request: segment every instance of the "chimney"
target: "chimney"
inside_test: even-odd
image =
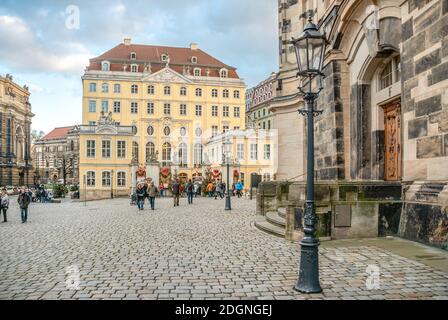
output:
[[[130,46],[131,44],[131,38],[127,37],[125,37],[123,42],[125,46]]]
[[[194,51],[197,50],[198,50],[198,44],[196,43],[191,43],[190,45],[190,49]]]

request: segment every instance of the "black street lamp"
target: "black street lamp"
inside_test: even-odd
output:
[[[228,137],[225,142],[223,142],[225,153],[223,156],[225,163],[227,171],[227,180],[226,184],[227,190],[226,195],[225,206],[225,210],[229,211],[232,210],[231,207],[231,203],[230,188],[229,183],[230,185],[230,178],[229,180],[230,174],[230,162],[232,157],[231,155],[231,151],[232,143]]]
[[[323,79],[322,67],[325,50],[327,42],[325,35],[321,34],[315,24],[312,23],[311,15],[303,32],[297,40],[293,38],[292,43],[295,48],[299,73],[296,75],[302,77],[303,85],[298,88],[305,101],[307,106],[307,110],[299,110],[300,114],[307,117],[307,176],[306,203],[304,219],[304,237],[300,243],[301,248],[299,278],[294,290],[304,293],[318,293],[322,291],[319,281],[319,273],[318,252],[319,240],[315,237],[317,220],[316,218],[314,192],[314,118],[323,112],[315,109],[315,101],[322,89],[322,77]]]

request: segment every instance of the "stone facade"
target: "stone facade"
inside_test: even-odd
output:
[[[29,102],[30,93],[27,86],[22,87],[15,83],[11,74],[4,77],[0,77],[0,186],[32,186],[34,178],[31,155],[31,120],[34,115],[31,111],[31,105]]]
[[[286,36],[297,37],[303,28],[308,14],[312,12],[316,23],[329,40],[324,64],[325,82],[316,106],[324,111],[315,121],[315,148],[317,177],[321,188],[330,188],[331,234],[332,238],[381,236],[392,234],[446,248],[448,229],[448,147],[448,79],[448,0],[418,1],[393,0],[373,1],[366,0],[346,1],[333,0],[315,4],[280,1],[279,20],[283,21],[285,15],[296,21],[299,29],[294,29]],[[305,157],[291,155],[291,146],[298,146],[304,156],[307,144],[303,134],[307,122],[298,119],[297,127],[284,128],[297,132],[288,146],[283,143],[284,136],[279,131],[279,171],[302,172],[306,178]],[[273,108],[276,124],[287,111],[290,118],[294,111],[303,107],[303,101],[294,94],[298,90],[289,85],[287,91],[283,86],[276,99],[283,104]],[[304,199],[305,189],[297,182],[288,187],[289,192],[275,197],[289,200],[269,203],[274,206],[297,206],[296,197]],[[281,38],[281,65],[279,79],[287,78],[291,84],[294,66],[288,58],[291,45]],[[371,207],[367,208],[359,188],[365,184],[380,194],[382,190],[395,190],[393,197],[387,195],[371,197]],[[344,201],[350,201],[350,227],[345,231],[335,227],[338,217],[337,209],[348,211]],[[370,215],[371,221],[357,223],[356,212]],[[352,198],[348,200],[341,195],[346,188],[352,189]],[[280,184],[285,184],[292,175],[279,175]],[[328,204],[316,194],[318,208]],[[281,164],[283,158],[294,159],[294,163]],[[368,230],[363,227],[368,224],[372,228]]]

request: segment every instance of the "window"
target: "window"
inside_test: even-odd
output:
[[[92,113],[96,113],[96,101],[94,100],[90,100],[89,103],[89,112]]]
[[[266,109],[263,109],[263,117],[266,116]]]
[[[217,98],[218,96],[218,90],[216,89],[212,89],[212,97]]]
[[[149,127],[148,125],[147,132],[149,136],[153,136],[154,134],[154,127],[150,125]]]
[[[266,124],[267,123],[263,122],[262,127],[265,131],[266,128]]]
[[[102,112],[107,113],[108,113],[108,101],[102,101],[102,106],[101,108]]]
[[[89,92],[96,92],[96,83],[90,83],[89,86]]]
[[[166,136],[170,136],[171,132],[171,131],[170,127],[166,126],[164,129],[164,135]]]
[[[109,91],[109,85],[107,83],[103,83],[102,86],[102,93],[108,93]]]
[[[117,101],[114,101],[113,106],[113,112],[116,113],[120,113],[121,111],[121,102]]]
[[[398,56],[393,59],[385,66],[380,75],[379,84],[380,90],[386,89],[396,82],[400,81],[401,77],[400,64],[400,57]]]
[[[96,173],[92,171],[88,171],[86,174],[87,186],[90,187],[95,187],[96,183],[95,174]]]
[[[225,89],[224,91],[223,89],[223,97],[225,98],[229,98],[229,90]]]
[[[87,158],[94,158],[96,154],[96,141],[94,140],[87,140]]]
[[[131,102],[131,113],[134,114],[138,114],[138,103],[136,102]]]
[[[240,127],[238,126],[234,126],[234,130],[240,130]]]
[[[162,146],[162,164],[163,166],[167,166],[169,164],[167,163],[171,161],[171,145],[168,143],[164,143]]]
[[[161,56],[161,60],[164,62],[166,62],[168,59],[168,55],[166,54],[162,54]]]
[[[202,106],[200,105],[196,105],[195,112],[196,116],[202,116]]]
[[[270,160],[271,158],[271,145],[269,144],[265,144],[264,147],[264,160]]]
[[[132,85],[131,88],[131,93],[134,94],[138,94],[138,85]]]
[[[239,118],[240,116],[240,107],[234,107],[234,117],[235,117]]]
[[[180,115],[185,115],[183,116],[187,115],[187,106],[185,104],[181,104],[180,107]]]
[[[194,64],[198,63],[197,62],[197,58],[198,57],[194,56],[191,58],[191,62]]]
[[[136,60],[137,55],[135,54],[137,53],[133,52],[131,54],[131,60]]]
[[[201,69],[199,68],[195,68],[194,71],[194,76],[198,77],[201,76]]]
[[[108,62],[102,62],[102,71],[110,71],[110,63]]]
[[[103,140],[105,141],[102,141],[102,157],[105,158],[110,158],[111,156],[111,141],[107,140]]]
[[[218,117],[218,106],[212,106],[212,116],[214,117]]]
[[[147,114],[152,115],[154,115],[155,111],[154,107],[154,103],[150,102],[148,102],[147,107]]]
[[[132,155],[133,161],[139,162],[139,146],[137,142],[133,142],[132,145]]]
[[[102,186],[105,187],[110,187],[111,185],[111,172],[107,171],[103,171],[105,172],[102,172]]]
[[[187,131],[185,127],[181,127],[179,131],[180,131],[180,135],[183,137],[186,135]]]
[[[229,117],[229,106],[223,106],[223,117]]]
[[[199,166],[202,165],[203,159],[203,148],[202,144],[198,144],[200,143],[196,144],[195,143],[194,150],[194,162],[195,166]]]
[[[188,148],[186,144],[185,143],[181,143],[178,148],[179,152],[178,157],[179,157],[180,167],[186,168],[187,166],[188,168]]]
[[[127,158],[126,157],[126,141],[117,141],[117,157],[121,159]]]
[[[224,133],[228,131],[229,131],[229,127],[230,126],[227,125],[223,126],[223,131]]]
[[[184,87],[183,86],[180,90],[180,95],[182,96],[186,96],[187,94],[187,89]]]
[[[165,86],[164,89],[164,95],[168,96],[171,95],[171,88],[169,86]]]
[[[268,120],[268,130],[272,129],[271,128],[271,122],[272,121]]]
[[[234,97],[235,99],[239,99],[240,97],[240,91],[236,90],[234,92]]]
[[[164,115],[170,115],[171,113],[171,105],[166,103],[165,105],[164,103]]]
[[[118,172],[117,175],[117,186],[120,187],[126,187],[126,172]]]
[[[218,126],[212,126],[212,137],[215,137],[218,133]]]
[[[221,69],[220,72],[220,77],[222,78],[226,78],[228,77],[228,73],[227,69]]]
[[[95,126],[96,125],[96,121],[89,121],[89,126]]]
[[[155,146],[153,142],[148,142],[146,145],[146,161],[149,161],[155,154]]]
[[[244,160],[244,144],[239,143],[238,145],[237,143],[237,159],[241,161]]]
[[[201,137],[202,135],[202,129],[198,127],[197,129],[196,127],[195,133],[197,137]]]
[[[202,97],[202,89],[201,88],[197,88],[195,94],[196,92],[196,96],[198,97]]]
[[[155,93],[155,87],[153,85],[149,85],[151,86],[148,86],[148,94],[150,95],[154,95]]]
[[[119,84],[115,84],[114,87],[114,93],[121,93],[121,85]]]
[[[258,145],[256,144],[251,144],[250,147],[250,156],[251,160],[258,160]]]

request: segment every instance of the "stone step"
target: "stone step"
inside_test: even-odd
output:
[[[282,217],[282,218],[286,219],[286,209],[288,208],[282,207],[280,208],[278,208],[278,216]]]
[[[282,228],[277,226],[270,223],[262,216],[258,216],[255,220],[255,227],[262,231],[278,237],[285,238],[285,228]]]
[[[266,215],[266,220],[270,223],[279,227],[284,228],[286,227],[286,219],[282,217],[277,213],[279,212],[268,212]]]

